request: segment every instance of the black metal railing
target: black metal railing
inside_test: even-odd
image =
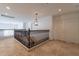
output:
[[[49,39],[49,30],[32,30],[28,29],[27,31],[25,30],[14,30],[14,37],[24,45],[29,48],[30,48],[41,43],[42,42],[43,42]],[[44,38],[38,41],[35,41],[35,38],[32,37],[32,35],[36,34],[40,34],[41,33],[48,33],[48,35]],[[40,38],[37,39],[38,40]]]

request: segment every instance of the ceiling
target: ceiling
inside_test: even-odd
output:
[[[34,13],[37,12],[38,12],[39,17],[42,17],[54,15],[61,13],[62,14],[63,13],[71,12],[75,11],[79,11],[79,4],[77,3],[12,3],[6,4],[8,3],[4,4],[6,3],[2,4],[4,3],[0,3],[0,14],[5,13],[6,13],[7,11],[8,15],[14,16],[20,18],[25,18],[32,19],[30,18],[34,17]],[[4,7],[8,6],[12,9],[9,10],[5,10],[7,9]],[[58,9],[62,9],[62,11],[60,12],[59,13]]]

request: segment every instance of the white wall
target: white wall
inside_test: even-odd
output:
[[[56,15],[58,16],[54,16],[53,19],[53,30],[54,36],[53,36],[55,40],[60,39],[58,40],[63,40],[64,39],[64,35],[63,37],[64,33],[63,34],[64,30],[64,25],[63,27],[64,23],[63,25],[63,18],[62,20],[60,15]]]
[[[33,20],[29,21],[28,23],[28,27],[29,27],[33,30],[42,30],[51,29],[49,28],[50,26],[50,18],[52,17],[48,16],[47,17],[39,18],[38,19],[38,26],[35,26],[33,22]]]
[[[63,15],[62,16],[63,21],[64,19],[64,40],[67,41],[72,42],[79,43],[79,12],[73,12],[75,13],[71,13]]]
[[[54,33],[54,39],[63,40],[69,42],[79,43],[79,12],[71,12],[73,13],[68,13],[56,16],[55,15],[53,19],[54,25],[54,29],[53,27]]]
[[[3,37],[9,37],[7,36],[11,37],[9,36],[14,36],[14,30],[4,30],[3,33],[4,33]]]
[[[49,30],[50,31],[49,34],[50,39],[54,38],[53,37],[52,34],[53,36],[52,28],[53,28],[52,24],[53,20],[52,22],[52,16],[45,16],[47,17],[39,18],[38,21],[38,26],[34,26],[33,21],[34,20],[29,21],[28,24],[28,28],[30,28],[32,30]]]

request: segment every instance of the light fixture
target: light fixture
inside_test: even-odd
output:
[[[63,11],[61,10],[63,9],[58,9],[59,12]]]
[[[38,13],[36,11],[35,15],[36,19],[35,17],[34,24],[36,26],[38,26]]]
[[[12,9],[8,6],[6,6],[6,9],[8,10]]]

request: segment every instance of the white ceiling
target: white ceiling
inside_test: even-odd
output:
[[[70,4],[72,3],[68,4],[69,3],[63,3],[57,4],[59,3],[55,4],[57,3],[17,3],[3,4],[4,3],[0,4],[0,14],[5,13],[7,12],[9,16],[10,15],[20,18],[26,18],[30,19],[30,18],[34,17],[34,13],[37,12],[38,12],[39,17],[49,16],[59,14],[60,13],[65,13],[75,11],[79,11],[79,4],[75,3]],[[10,10],[6,10],[5,6],[6,8],[6,6],[10,6],[11,9]],[[62,9],[62,11],[60,12],[59,13],[58,9]]]

